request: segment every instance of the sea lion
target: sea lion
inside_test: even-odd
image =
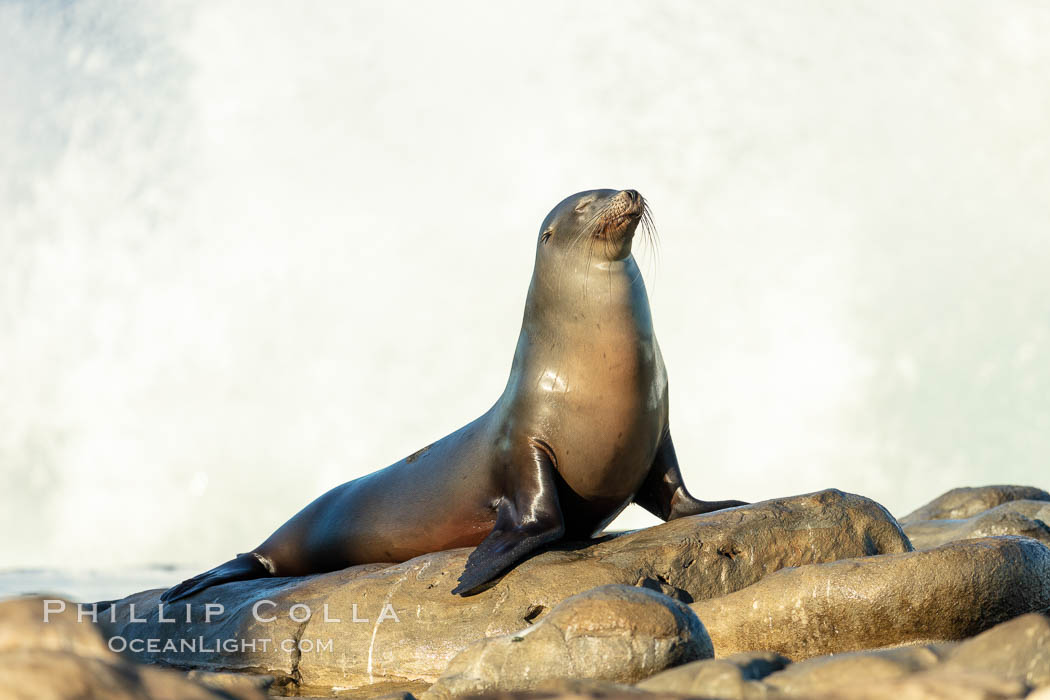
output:
[[[509,379],[497,402],[479,418],[442,439],[384,469],[336,487],[313,501],[256,548],[164,592],[162,600],[171,602],[224,582],[271,576],[302,576],[366,563],[399,562],[433,551],[476,545],[452,593],[470,595],[543,546],[556,540],[589,538],[598,533],[632,501],[665,520],[741,505],[740,501],[703,502],[694,498],[684,486],[668,425],[668,387],[664,364],[653,330],[645,285],[630,249],[640,221],[650,222],[647,202],[635,191],[602,189],[577,193],[560,202],[544,219],[537,238],[535,264]]]

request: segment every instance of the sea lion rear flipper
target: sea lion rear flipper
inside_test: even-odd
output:
[[[560,507],[554,478],[555,456],[548,444],[535,439],[529,446],[531,464],[510,470],[519,479],[512,492],[502,498],[498,507],[496,523],[492,531],[475,549],[467,559],[465,569],[452,593],[465,596],[478,591],[481,587],[543,545],[561,537],[564,532],[564,522]]]
[[[179,584],[170,588],[161,595],[161,601],[168,603],[187,597],[209,587],[233,581],[254,579],[272,576],[270,569],[253,553],[244,553],[210,570],[186,580]]]
[[[669,429],[666,429],[657,451],[653,464],[645,480],[633,499],[635,503],[665,521],[687,516],[706,513],[747,504],[746,502],[733,500],[710,502],[698,500],[691,495],[684,484]]]

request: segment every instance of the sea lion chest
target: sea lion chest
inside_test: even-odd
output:
[[[559,320],[554,331],[527,337],[518,376],[512,398],[517,416],[528,418],[516,426],[517,439],[540,438],[552,447],[557,459],[557,469],[568,488],[584,500],[618,507],[632,497],[650,468],[667,418],[667,378],[647,313],[640,319],[629,313],[612,314],[580,314]]]

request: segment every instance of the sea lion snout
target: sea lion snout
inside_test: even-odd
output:
[[[615,216],[619,216],[634,219],[640,218],[643,214],[645,209],[645,200],[637,190],[629,189],[618,192],[610,198],[608,203],[609,213]]]
[[[552,222],[555,238],[558,228],[562,226],[563,238],[575,243],[585,239],[593,242],[582,248],[588,256],[599,261],[618,261],[626,259],[631,254],[631,245],[636,229],[642,221],[647,221],[648,207],[646,200],[638,191],[633,189],[617,190],[608,189],[582,192],[566,200],[549,215],[545,225]],[[568,209],[569,215],[563,214]]]
[[[640,220],[645,213],[646,202],[637,190],[627,189],[615,193],[606,200],[602,217],[606,227],[613,228],[627,224],[633,224]],[[621,232],[629,235],[633,234],[633,225],[629,230]]]

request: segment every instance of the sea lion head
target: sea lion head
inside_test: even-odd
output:
[[[576,193],[561,201],[547,216],[541,225],[537,246],[539,255],[555,255],[563,258],[601,262],[625,260],[630,254],[634,234],[640,222],[649,223],[649,210],[645,199],[635,190],[598,189]]]

